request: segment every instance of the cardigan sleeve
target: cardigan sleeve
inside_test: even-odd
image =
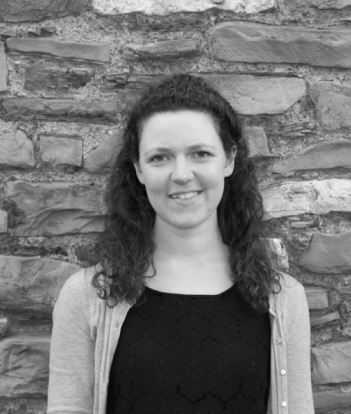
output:
[[[85,279],[85,271],[81,270],[67,280],[61,291],[53,311],[53,326],[50,350],[48,403],[47,414],[92,414],[93,410],[94,366],[94,342],[92,338],[89,320],[89,297]]]
[[[296,285],[289,289],[288,299],[287,336],[287,364],[288,386],[288,414],[314,414],[311,378],[310,355],[310,328],[309,311],[306,297],[303,286],[296,281]]]

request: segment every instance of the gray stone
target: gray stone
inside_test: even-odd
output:
[[[327,169],[339,167],[351,168],[351,141],[344,139],[336,141],[320,143],[309,146],[302,151],[298,153],[291,158],[276,162],[273,166],[273,172],[285,174],[301,170]]]
[[[335,323],[335,322],[340,320],[340,315],[338,311],[334,311],[336,312],[329,313],[325,315],[319,316],[318,317],[316,316],[311,317],[311,327],[319,327],[327,325],[331,323]]]
[[[317,66],[351,68],[351,31],[346,29],[330,29],[318,30],[301,27],[273,26],[262,24],[242,22],[225,22],[217,25],[211,30],[214,40],[213,53],[216,58],[227,61],[257,63],[261,62],[270,63],[285,63],[306,64]]]
[[[253,158],[257,158],[272,157],[271,153],[268,146],[267,137],[262,127],[243,127],[243,136],[247,143],[249,151],[249,156]]]
[[[49,162],[55,165],[64,164],[78,166],[82,166],[83,148],[83,141],[80,139],[72,138],[61,136],[49,136],[42,135],[40,138],[40,150],[43,162]]]
[[[351,212],[351,180],[333,178],[324,180],[297,181],[274,183],[266,185],[264,184],[260,186],[265,211],[264,220],[268,220],[281,217],[293,216],[307,213],[318,214],[326,214],[330,212]]]
[[[7,211],[1,210],[0,208],[0,233],[6,233],[8,230],[8,215]]]
[[[66,92],[71,89],[75,89],[83,87],[90,81],[94,74],[94,70],[90,68],[73,68],[45,67],[40,63],[36,63],[26,68],[24,88],[31,91],[46,90],[58,92]]]
[[[301,99],[306,94],[306,86],[304,80],[290,77],[261,77],[249,75],[242,75],[212,74],[210,75],[202,75],[205,79],[209,80],[240,114],[247,115],[270,114],[276,114],[284,112]]]
[[[52,308],[65,281],[73,274],[80,270],[79,266],[75,264],[56,260],[38,257],[25,257],[0,255],[0,301],[3,307],[9,309],[34,312],[43,312],[49,314],[52,312]]]
[[[7,71],[6,56],[3,42],[0,42],[0,92],[6,91],[7,89]]]
[[[96,12],[100,14],[106,14],[111,15],[140,12],[149,15],[165,15],[182,12],[199,12],[214,8],[231,11],[239,13],[256,13],[274,8],[275,4],[274,0],[226,0],[213,2],[206,0],[179,0],[175,1],[171,0],[156,1],[152,0],[92,0],[92,5]]]
[[[351,111],[351,87],[341,86],[332,82],[322,81],[320,82],[315,82],[311,84],[311,95],[316,107],[318,120],[323,127],[328,130],[332,130],[342,128],[351,128],[351,117],[349,116]]]
[[[3,337],[6,333],[9,327],[9,322],[7,318],[5,317],[1,317],[0,320],[0,337]]]
[[[170,58],[179,58],[184,57],[195,56],[199,54],[200,42],[194,39],[172,39],[174,40],[169,40],[146,44],[142,45],[130,44],[126,45],[126,49],[133,55],[137,56],[140,60],[145,59]]]
[[[332,343],[316,347],[312,347],[312,379],[314,384],[319,385],[321,384],[336,383],[351,381],[351,341],[336,343]]]
[[[263,241],[271,263],[273,269],[285,272],[287,272],[289,268],[289,260],[287,252],[284,245],[280,239],[276,238],[264,238]]]
[[[32,22],[50,18],[56,18],[71,15],[76,15],[90,9],[89,0],[77,0],[73,1],[61,0],[2,0],[0,3],[0,21],[11,22],[23,22],[27,21]]]
[[[310,310],[321,310],[329,307],[327,292],[323,289],[318,287],[305,287],[306,299],[307,297],[308,305]]]
[[[48,183],[44,182],[32,183],[20,181],[6,183],[5,195],[17,204],[17,208],[23,215],[22,220],[13,230],[14,234],[26,236],[46,236],[68,234],[100,232],[103,230],[105,209],[103,198],[103,189],[90,184],[76,184],[68,182],[54,182]]]
[[[47,54],[56,57],[66,59],[86,60],[104,63],[108,63],[110,58],[110,44],[104,43],[93,43],[73,42],[60,40],[56,40],[48,38],[11,38],[6,41],[6,43],[10,52],[33,53]]]
[[[18,336],[4,339],[0,341],[0,397],[15,398],[30,394],[41,395],[46,395],[48,378],[49,354],[50,339],[48,337],[28,336]]]
[[[340,10],[349,7],[351,7],[351,0],[293,0],[293,4],[299,7],[307,8],[305,7],[308,6],[314,7],[321,10],[326,9],[338,9]],[[287,2],[288,4],[288,0],[286,0]],[[291,0],[289,0],[290,4]]]
[[[105,122],[112,122],[116,121],[118,110],[118,105],[115,100],[111,101],[96,99],[90,102],[84,101],[79,101],[72,99],[56,99],[34,98],[2,98],[0,106],[0,115],[5,120],[23,120],[27,121],[40,120],[65,121],[69,122],[76,121]]]
[[[115,159],[118,154],[120,147],[122,138],[120,133],[114,133],[110,135],[106,135],[98,147],[89,152],[84,162],[84,168],[88,171],[94,173],[105,173],[112,168]]]
[[[331,234],[315,233],[313,234],[311,243],[308,249],[300,256],[299,264],[312,272],[321,273],[334,274],[345,273],[351,271],[351,232],[339,234]]]
[[[34,149],[32,141],[28,139],[22,131],[18,130],[16,133],[11,132],[0,135],[0,145],[1,149],[0,154],[0,166],[22,168],[29,168],[35,166]]]
[[[333,391],[329,391],[325,390],[323,391],[313,392],[314,406],[317,413],[323,413],[338,409],[347,408],[351,406],[351,392]]]

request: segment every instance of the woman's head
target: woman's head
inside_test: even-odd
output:
[[[216,191],[223,184],[221,191],[216,193],[217,204],[212,203],[209,208],[214,209],[223,242],[228,245],[230,253],[230,265],[236,282],[243,281],[242,290],[247,292],[246,296],[259,295],[267,297],[269,280],[265,281],[261,278],[269,272],[267,263],[259,252],[258,243],[258,225],[263,214],[261,198],[257,188],[257,182],[252,162],[249,158],[247,146],[242,136],[237,115],[229,103],[201,77],[184,74],[169,76],[156,85],[150,87],[132,108],[123,136],[123,142],[112,172],[106,194],[108,213],[105,232],[100,242],[100,258],[105,269],[111,274],[116,298],[127,297],[136,297],[143,287],[143,276],[152,263],[152,255],[155,248],[152,235],[157,210],[160,206],[154,178],[146,174],[146,155],[145,142],[152,147],[155,134],[160,133],[160,125],[168,123],[183,134],[180,147],[171,141],[177,139],[177,135],[169,128],[170,134],[166,144],[171,146],[172,157],[176,152],[184,160],[183,156],[188,150],[185,134],[187,129],[194,128],[194,132],[201,141],[201,137],[217,140],[217,155],[222,149],[223,163],[217,164]],[[192,181],[190,168],[183,165],[185,178],[174,180],[169,194],[178,193],[181,187],[202,192],[204,181]],[[198,154],[190,159],[196,166],[198,172],[202,164],[197,161]],[[192,197],[196,194],[189,194],[184,197]]]

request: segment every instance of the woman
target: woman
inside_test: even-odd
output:
[[[108,220],[99,248],[100,262],[96,267],[82,270],[67,281],[55,306],[51,351],[48,413],[138,414],[143,413],[270,413],[313,414],[310,369],[310,350],[308,309],[302,285],[290,276],[273,271],[259,238],[258,227],[263,213],[254,170],[235,112],[227,101],[201,78],[188,75],[174,75],[151,87],[135,105],[128,119],[121,150],[116,160],[107,191]]]

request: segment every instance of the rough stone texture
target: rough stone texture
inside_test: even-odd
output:
[[[2,0],[0,3],[0,21],[11,22],[39,21],[44,19],[61,17],[69,15],[76,15],[90,9],[89,0],[77,0],[73,1],[61,0]]]
[[[119,151],[120,146],[122,137],[121,138],[121,133],[114,134],[109,135],[105,136],[103,140],[99,146],[95,149],[89,152],[84,162],[84,168],[88,171],[94,173],[106,173],[106,171],[112,168],[115,159]]]
[[[6,333],[8,329],[9,325],[9,322],[7,318],[5,317],[1,317],[0,320],[0,337],[3,337]]]
[[[321,10],[326,9],[343,9],[349,7],[351,7],[351,0],[294,0],[293,4],[295,4],[302,7],[311,6]],[[292,0],[289,0],[289,4],[290,2]],[[285,1],[288,3],[288,0]]]
[[[105,211],[103,200],[103,189],[89,185],[73,184],[69,182],[33,183],[23,181],[7,182],[5,193],[12,201],[16,203],[18,209],[22,212],[23,216],[22,220],[13,230],[15,234],[26,236],[49,236],[53,235],[98,232],[103,231],[103,215]]]
[[[69,277],[80,269],[79,265],[51,259],[36,257],[25,257],[0,255],[0,300],[2,307],[9,309],[20,309],[23,311],[51,313],[53,306],[64,283]]]
[[[17,132],[6,133],[0,136],[0,166],[10,167],[25,168],[35,167],[34,150],[32,141],[28,139],[22,131],[18,130]]]
[[[300,170],[326,169],[340,167],[351,168],[351,141],[345,140],[344,139],[338,141],[321,143],[312,145],[288,159],[276,162],[273,166],[273,172],[285,174]]]
[[[0,92],[8,90],[7,89],[7,71],[6,56],[3,42],[0,42]]]
[[[166,15],[179,12],[200,12],[208,9],[215,8],[237,12],[255,13],[276,7],[274,0],[224,0],[223,2],[204,0],[179,0],[175,1],[171,0],[156,1],[152,0],[92,0],[92,7],[99,13],[113,15],[118,14],[138,12],[150,15]]]
[[[6,233],[8,230],[8,213],[5,211],[0,209],[0,233]]]
[[[289,267],[289,260],[287,252],[284,245],[280,239],[276,238],[264,238],[263,241],[273,268],[284,272],[288,271]]]
[[[45,67],[40,63],[36,63],[26,68],[24,88],[31,91],[37,91],[46,90],[58,92],[66,92],[72,89],[76,89],[85,86],[90,81],[94,74],[94,70],[91,68],[63,68],[53,67],[49,68]]]
[[[241,115],[275,114],[281,113],[287,110],[305,95],[306,87],[304,80],[296,78],[282,77],[262,77],[247,75],[237,75],[218,74],[214,75],[204,75],[203,77],[210,81]]]
[[[351,181],[347,179],[328,179],[324,180],[299,181],[275,183],[261,186],[261,196],[262,194],[265,213],[264,218],[266,220],[282,217],[298,215],[306,213],[321,214],[326,214],[330,212],[351,212]]]
[[[146,59],[169,58],[178,58],[191,56],[195,56],[199,54],[200,42],[196,40],[192,39],[176,39],[172,40],[169,40],[141,45],[132,44],[128,44],[126,47],[130,54],[137,56],[139,60]]]
[[[216,58],[228,61],[256,63],[260,62],[271,63],[287,63],[306,64],[317,66],[351,68],[351,30],[344,29],[322,30],[309,29],[301,27],[273,26],[262,24],[239,22],[227,22],[216,25],[212,30],[214,40],[213,53]]]
[[[349,116],[351,111],[351,87],[341,86],[332,82],[322,81],[320,82],[313,82],[311,85],[311,96],[316,106],[317,116],[320,123],[325,129],[330,130],[342,128],[351,128],[351,117]]]
[[[106,43],[93,43],[73,42],[61,40],[57,40],[46,38],[11,38],[5,41],[10,52],[33,53],[47,54],[53,56],[66,59],[86,60],[104,63],[108,63],[110,58],[110,45]]]
[[[50,339],[47,337],[34,336],[36,337],[24,336],[18,336],[4,339],[0,341],[0,397],[21,397],[29,394],[33,395],[46,395],[47,391],[48,373]]]
[[[272,155],[269,149],[268,144],[267,137],[262,127],[243,127],[243,135],[248,145],[249,151],[249,156],[253,158],[271,157]]]
[[[46,136],[44,135],[40,137],[40,150],[43,162],[49,162],[55,165],[61,164],[65,164],[77,166],[82,166],[83,148],[83,141],[80,139],[76,139],[67,137],[59,136]]]
[[[310,311],[311,310],[321,310],[329,307],[327,292],[323,289],[318,287],[305,287],[305,291]]]
[[[320,327],[328,324],[333,323],[340,320],[340,315],[338,311],[334,311],[336,312],[329,313],[325,315],[317,317],[316,316],[312,317],[311,318],[311,326],[314,327]]]
[[[0,109],[0,116],[6,120],[22,120],[29,121],[38,120],[69,121],[67,122],[88,120],[91,122],[111,122],[115,121],[118,113],[118,106],[116,101],[109,101],[96,99],[90,102],[84,101],[79,101],[71,99],[55,99],[33,98],[5,98],[1,100]]]
[[[313,234],[311,243],[309,247],[302,255],[299,261],[299,264],[311,271],[318,273],[337,274],[351,271],[351,232],[339,234],[329,234],[317,233]]]
[[[312,347],[312,379],[314,384],[340,383],[343,382],[351,381],[351,341],[336,343],[332,343],[316,347]]]
[[[314,398],[314,404],[316,413],[324,413],[333,410],[345,408],[349,408],[351,405],[351,392],[326,391],[322,391],[320,392],[314,392],[313,396]]]

